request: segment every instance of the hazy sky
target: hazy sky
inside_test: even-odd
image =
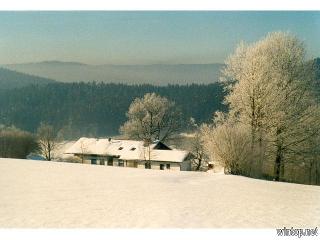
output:
[[[77,61],[92,64],[119,64],[192,63],[211,63],[222,62],[233,50],[238,42],[242,40],[250,42],[258,40],[268,32],[282,30],[296,34],[300,39],[304,40],[310,57],[320,57],[320,12],[204,12],[150,12],[0,12],[0,64],[42,61],[46,60]]]

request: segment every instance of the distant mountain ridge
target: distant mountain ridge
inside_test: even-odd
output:
[[[18,88],[33,84],[36,85],[42,85],[50,83],[52,83],[57,82],[51,79],[41,77],[23,73],[1,67],[0,68],[0,89],[9,89]]]
[[[43,62],[29,63],[13,64],[5,65],[6,68],[24,73],[52,79],[62,82],[99,82],[110,83],[135,84],[148,84],[157,85],[178,84],[182,85],[195,83],[202,84],[207,84],[216,82],[219,80],[221,69],[224,65],[219,63],[207,64],[161,64],[139,65],[92,65],[76,62],[50,61],[45,61]]]
[[[21,63],[24,65],[29,64],[33,65],[32,64],[36,65],[40,64],[57,65],[67,65],[65,64],[72,65],[86,65],[88,64],[78,62],[66,61],[50,60],[46,61],[36,62],[25,63]],[[19,65],[21,64],[17,64],[15,65]]]

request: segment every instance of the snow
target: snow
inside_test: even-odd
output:
[[[189,152],[181,150],[160,150],[152,149],[150,152],[150,159],[154,161],[169,162],[182,162],[186,159],[189,154]],[[147,149],[146,155],[146,159],[148,159],[148,151]]]
[[[67,153],[72,153],[85,154],[83,153],[89,154],[93,154],[106,155],[107,153],[107,149],[110,144],[108,140],[108,139],[85,138],[83,138],[85,137],[81,138],[76,142],[69,148],[64,152]]]
[[[65,154],[65,151],[75,144],[76,141],[62,141],[64,142],[59,142],[56,147],[53,151],[53,155],[54,159],[66,159],[70,157],[70,155],[69,154]]]
[[[147,227],[156,228],[162,227],[179,228],[200,228],[204,227],[213,228],[242,228],[311,227],[320,226],[320,186],[314,186],[284,183],[279,183],[221,174],[190,172],[159,171],[139,169],[68,163],[10,159],[0,159],[0,227],[41,227],[68,228],[72,227],[117,228]]]
[[[111,156],[119,156],[123,160],[143,160],[149,158],[149,150],[150,152],[150,159],[154,161],[179,162],[183,162],[189,154],[187,151],[174,149],[175,150],[161,150],[153,149],[157,144],[151,144],[149,148],[144,146],[143,141],[125,140],[106,139],[86,138],[81,138],[67,149],[65,151],[66,154],[96,154],[102,156],[110,155]]]
[[[109,143],[109,145],[106,150],[106,155],[109,155],[120,156],[121,159],[127,160],[144,159],[144,150],[145,148],[142,141],[124,140],[116,140],[112,139]],[[131,150],[131,149],[135,149],[136,150]]]

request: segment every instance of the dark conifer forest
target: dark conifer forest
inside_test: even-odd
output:
[[[53,125],[58,133],[66,139],[73,139],[83,136],[90,136],[99,137],[118,134],[119,126],[126,121],[126,113],[130,104],[135,98],[140,97],[149,92],[154,92],[174,101],[181,110],[183,115],[183,125],[187,130],[190,117],[192,117],[199,123],[207,122],[212,118],[212,114],[217,110],[224,110],[226,107],[222,104],[224,95],[222,86],[217,83],[206,85],[190,84],[192,85],[173,85],[163,86],[141,85],[106,84],[104,83],[52,83],[45,85],[29,85],[24,87],[12,89],[0,89],[0,124],[7,126],[14,126],[26,131],[35,132],[41,122],[47,123]]]

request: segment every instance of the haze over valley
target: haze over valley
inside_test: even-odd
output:
[[[161,64],[139,65],[92,65],[75,62],[51,61],[44,61],[44,62],[4,65],[6,68],[28,74],[34,75],[45,78],[54,79],[61,82],[98,82],[111,83],[134,84],[151,84],[156,85],[179,84],[190,84],[194,83],[203,84],[208,84],[216,82],[219,80],[220,71],[224,64],[217,63],[211,64]]]

